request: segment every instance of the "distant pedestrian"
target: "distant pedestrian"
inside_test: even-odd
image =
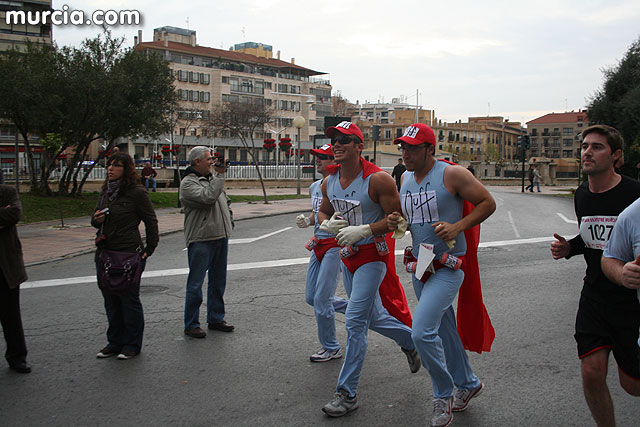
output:
[[[156,181],[155,177],[157,176],[157,172],[152,168],[150,162],[145,162],[144,167],[141,172],[142,177],[144,181],[145,188],[149,191],[150,184],[153,192],[156,192]]]
[[[17,191],[14,187],[0,184],[0,319],[6,343],[5,357],[11,369],[20,373],[31,373],[31,368],[27,362],[27,350],[21,318],[19,296],[19,285],[27,280],[27,275],[23,260],[22,249],[16,226],[22,213],[21,205]]]
[[[471,174],[475,176],[475,171],[473,167],[471,166],[473,165],[469,165],[467,168],[468,171],[472,173]]]
[[[583,254],[587,267],[575,322],[575,338],[581,366],[582,383],[586,401],[597,426],[615,426],[614,407],[607,383],[607,376],[610,352],[614,356],[618,366],[619,383],[628,394],[640,396],[640,380],[639,353],[637,343],[640,324],[640,307],[635,290],[619,286],[604,275],[601,265],[601,257],[615,223],[622,211],[640,197],[640,183],[616,172],[614,167],[621,157],[624,146],[622,135],[613,127],[602,125],[593,125],[582,131],[581,160],[588,180],[580,185],[575,192],[574,204],[580,233],[569,241],[554,233],[556,240],[550,244],[553,259],[569,258],[575,255]]]
[[[532,187],[531,191],[533,192],[533,186],[537,186],[537,192],[541,192],[540,186],[541,176],[537,166],[534,166],[533,171],[533,180]]]
[[[311,185],[310,190],[312,205],[312,213],[308,216],[304,214],[296,216],[296,223],[299,228],[304,228],[314,225],[314,235],[305,247],[312,251],[307,271],[305,292],[306,302],[314,308],[318,338],[323,347],[309,358],[311,362],[325,362],[342,357],[342,350],[336,337],[335,312],[345,313],[348,301],[335,295],[341,269],[341,264],[338,245],[334,235],[319,229],[320,225],[317,217],[322,198],[321,184],[322,178]],[[317,170],[325,179],[329,174],[328,167],[334,164],[333,150],[328,143],[321,147],[309,150],[315,157]]]
[[[215,164],[209,147],[195,146],[189,153],[188,157],[190,164],[180,185],[180,202],[184,209],[184,230],[188,256],[189,272],[187,280],[184,319],[184,334],[194,338],[206,338],[206,332],[200,327],[199,312],[203,300],[202,286],[208,270],[207,307],[207,318],[208,329],[232,333],[235,327],[225,322],[224,292],[226,287],[228,244],[232,229],[232,221],[226,193],[224,189],[226,167],[224,163]],[[212,166],[215,174],[211,171]]]
[[[535,165],[531,164],[528,171],[528,177],[529,185],[525,187],[525,191],[528,191],[533,192],[534,179],[535,175],[534,170],[534,166]]]
[[[107,250],[135,254],[139,254],[139,260],[143,271],[147,260],[153,253],[159,242],[158,222],[153,206],[147,193],[142,186],[134,165],[133,160],[129,154],[120,152],[110,156],[107,161],[107,176],[95,211],[91,219],[91,224],[98,229],[96,260],[97,269],[103,268],[102,251]],[[144,318],[142,305],[140,300],[139,277],[134,287],[124,292],[115,293],[101,288],[109,326],[107,332],[108,345],[96,354],[97,358],[105,358],[117,355],[117,359],[126,360],[136,356],[141,352],[144,328]],[[146,236],[146,246],[139,232],[139,223],[144,221]]]
[[[401,179],[403,174],[406,170],[406,168],[404,164],[403,163],[403,159],[399,157],[397,165],[394,168],[392,172],[392,177],[394,177],[396,182],[396,186],[399,191],[401,184]]]

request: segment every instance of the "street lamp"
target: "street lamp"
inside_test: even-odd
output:
[[[297,130],[297,143],[298,151],[296,156],[297,160],[297,195],[301,194],[300,182],[301,178],[301,173],[300,148],[301,144],[300,137],[301,128],[305,126],[306,120],[301,116],[296,116],[293,121],[293,125]]]

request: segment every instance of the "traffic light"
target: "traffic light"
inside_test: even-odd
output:
[[[380,140],[380,126],[378,125],[373,125],[372,128],[372,136],[374,141],[376,141]]]
[[[517,150],[521,150],[523,146],[524,136],[518,136],[517,145]]]
[[[524,148],[527,150],[531,149],[530,148],[530,136],[528,135],[524,135]]]

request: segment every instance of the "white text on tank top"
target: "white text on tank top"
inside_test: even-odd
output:
[[[457,222],[461,217],[463,200],[449,193],[443,184],[444,170],[449,165],[443,162],[437,161],[421,183],[416,182],[414,172],[406,171],[403,177],[403,182],[400,192],[403,215],[407,221],[414,240],[413,245],[416,252],[420,242],[434,244],[434,251],[438,257],[445,252],[458,256],[466,253],[466,241],[462,232],[456,238],[456,243],[453,249],[449,249],[445,243],[435,235],[432,224],[439,221],[443,221],[451,223]],[[440,207],[438,202],[440,196]]]
[[[342,217],[346,219],[350,225],[357,225],[370,224],[381,220],[384,216],[384,212],[379,204],[373,202],[369,196],[369,183],[371,175],[364,179],[362,179],[362,170],[350,185],[344,190],[340,184],[339,172],[329,176],[327,183],[327,195],[335,211],[340,212]],[[358,245],[373,242],[373,236],[357,242]]]
[[[323,231],[319,229],[320,224],[318,218],[318,214],[322,201],[322,192],[321,187],[322,179],[321,179],[311,184],[310,189],[310,193],[312,205],[312,210],[314,217],[314,234],[317,238],[321,239],[326,238],[333,237],[333,235],[329,233]]]

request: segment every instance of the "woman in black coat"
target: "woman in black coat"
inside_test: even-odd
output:
[[[155,212],[146,190],[142,187],[132,159],[128,154],[118,152],[109,158],[107,164],[107,176],[96,209],[91,220],[92,225],[98,229],[96,260],[97,268],[100,268],[100,254],[104,250],[132,253],[139,253],[143,271],[147,259],[157,247],[159,239],[157,220]],[[118,359],[126,360],[136,356],[141,351],[144,327],[144,316],[139,294],[139,281],[133,288],[123,293],[113,293],[101,289],[109,325],[107,332],[108,345],[96,354],[99,359],[117,355]],[[138,228],[141,221],[145,223],[146,237],[146,246],[144,245]]]
[[[32,371],[26,360],[27,352],[20,311],[19,290],[20,284],[27,280],[27,274],[24,266],[22,248],[16,227],[22,212],[21,205],[16,189],[7,185],[0,184],[0,320],[7,345],[6,348],[5,357],[11,369],[21,373],[28,373]]]

